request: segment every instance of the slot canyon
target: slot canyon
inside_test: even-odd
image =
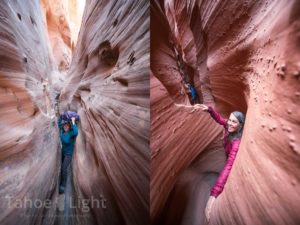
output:
[[[78,0],[27,0],[5,0],[0,2],[0,125],[1,129],[0,156],[0,225],[25,225],[80,224],[84,225],[93,224],[111,225],[118,224],[149,224],[149,130],[150,120],[149,100],[150,24],[149,1],[86,0],[86,2]],[[64,199],[61,204],[58,192],[58,184],[61,162],[61,149],[57,124],[58,114],[68,110],[77,112],[80,117],[79,130]],[[92,205],[94,199],[98,200],[97,207]],[[59,203],[64,207],[63,211],[59,211]]]
[[[245,126],[238,153],[224,190],[214,203],[208,224],[219,225],[295,225],[300,224],[299,208],[300,204],[300,109],[300,2],[296,0],[219,1],[197,0],[188,1],[172,0],[152,0],[150,8],[151,21],[150,56],[150,111],[151,117],[150,134],[151,161],[150,168],[150,218],[153,225],[194,225],[207,224],[204,212],[211,188],[225,164],[226,158],[222,140],[223,127],[213,121],[207,112],[194,109],[185,90],[183,80],[188,80],[194,84],[202,103],[213,107],[223,116],[228,118],[230,113],[237,110],[246,114]]]

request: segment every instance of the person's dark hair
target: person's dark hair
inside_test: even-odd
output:
[[[240,124],[240,128],[238,129],[239,130],[233,133],[229,133],[228,137],[230,140],[237,139],[241,139],[243,131],[245,120],[245,116],[242,112],[236,111],[232,112],[232,113],[238,120]]]

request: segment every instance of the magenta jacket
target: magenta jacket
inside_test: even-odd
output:
[[[230,172],[235,159],[239,148],[240,140],[238,139],[233,139],[232,141],[228,140],[228,135],[229,133],[227,127],[227,120],[221,117],[220,114],[215,111],[214,111],[212,107],[209,107],[208,111],[213,119],[218,123],[222,125],[225,129],[224,140],[224,145],[227,157],[227,161],[224,168],[220,174],[211,190],[211,194],[209,195],[216,197],[216,199],[223,190]]]

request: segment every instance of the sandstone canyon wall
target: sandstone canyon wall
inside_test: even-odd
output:
[[[150,42],[149,27],[149,1],[94,1],[87,1],[81,29],[66,83],[61,95],[60,102],[62,110],[70,109],[78,111],[81,118],[80,128],[81,132],[77,139],[76,151],[73,164],[75,195],[81,198],[103,196],[106,200],[107,208],[92,209],[88,217],[78,217],[78,224],[149,224],[149,117],[149,46]]]
[[[298,209],[300,205],[299,174],[300,145],[299,141],[300,133],[300,88],[299,46],[300,36],[300,1],[246,1],[192,1],[167,0],[151,2],[151,76],[150,80],[151,98],[150,102],[151,112],[151,152],[150,211],[152,224],[205,224],[204,210],[210,189],[225,163],[225,154],[222,145],[222,128],[213,121],[207,113],[200,111],[194,111],[185,92],[176,54],[180,54],[187,69],[185,75],[193,81],[198,92],[205,104],[214,106],[225,118],[233,111],[238,110],[246,113],[246,122],[240,149],[223,193],[218,197],[212,211],[210,224],[253,224],[257,225],[270,224],[300,224]]]
[[[29,199],[35,201],[48,199],[53,202],[57,196],[57,186],[60,156],[59,151],[59,143],[52,101],[54,92],[51,83],[51,76],[55,66],[44,25],[39,1],[1,1],[0,5],[1,29],[0,45],[1,51],[0,55],[1,115],[0,171],[1,175],[0,202],[1,207],[0,224],[16,224],[20,221],[25,224],[53,224],[56,206],[53,204],[50,208],[40,207],[24,207],[24,200]]]
[[[77,41],[78,21],[72,20],[77,12],[73,7],[76,1],[0,1],[0,69],[1,103],[0,185],[0,223],[7,225],[20,223],[25,224],[58,224],[56,213],[58,194],[58,183],[61,154],[55,111],[56,100],[60,110],[72,109],[77,111],[81,117],[73,162],[68,196],[78,203],[83,199],[88,200],[101,198],[105,200],[105,207],[90,207],[88,211],[80,206],[67,211],[72,218],[67,224],[147,224],[149,207],[149,154],[149,75],[149,3],[145,1],[134,2],[130,1],[87,1],[82,21],[82,25]],[[50,207],[39,206],[41,201],[45,204],[46,199],[52,203]],[[36,203],[38,207],[28,207],[26,199]]]

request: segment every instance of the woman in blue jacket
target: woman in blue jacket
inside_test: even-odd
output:
[[[75,122],[75,117],[71,117],[71,123],[60,118],[58,123],[60,130],[60,138],[62,145],[62,159],[61,174],[61,178],[59,190],[60,193],[63,193],[66,185],[67,177],[67,171],[70,164],[72,160],[72,156],[74,151],[75,141],[78,134],[78,130],[77,126]]]

